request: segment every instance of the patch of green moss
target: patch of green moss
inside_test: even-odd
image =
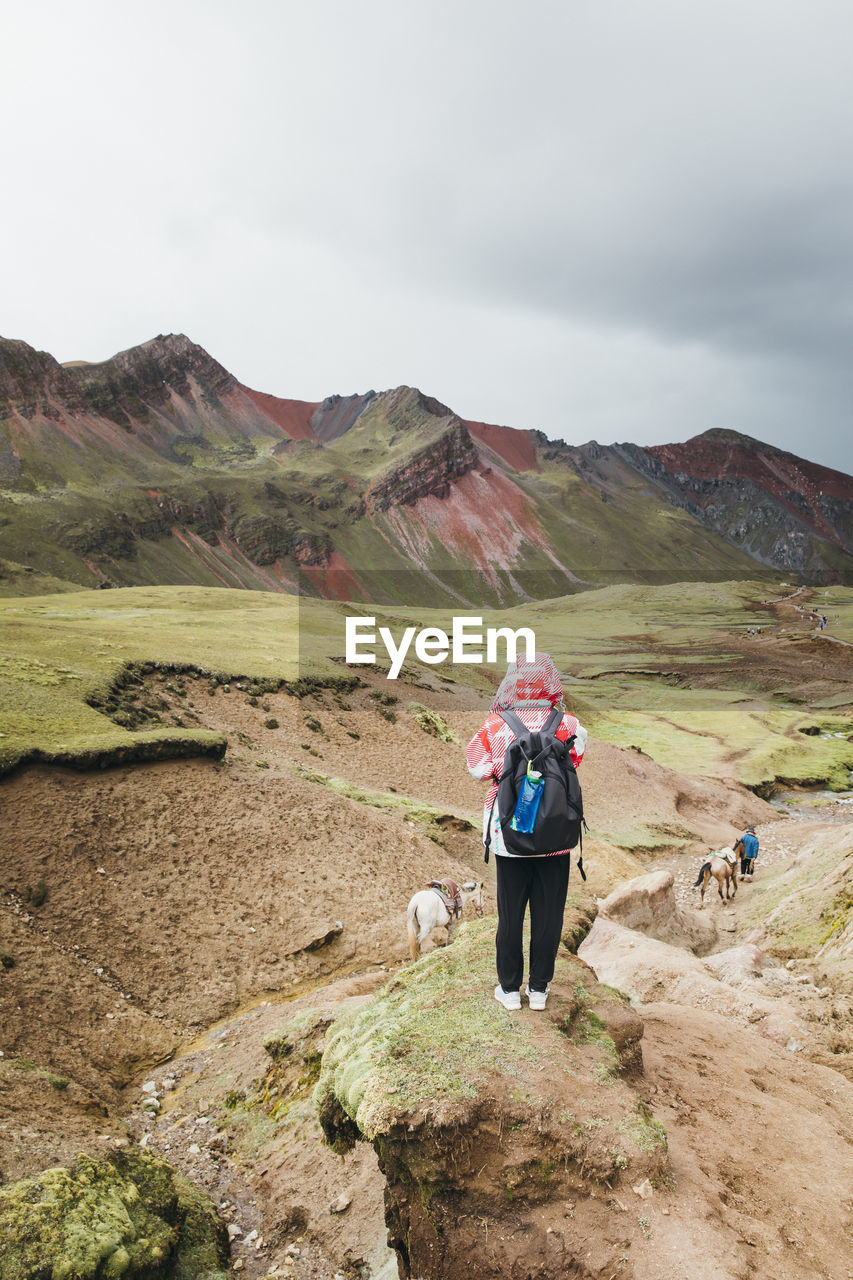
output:
[[[401,971],[364,1012],[353,1012],[337,1020],[329,1032],[315,1099],[326,1135],[334,1143],[350,1131],[353,1141],[358,1131],[371,1140],[382,1132],[398,1110],[434,1105],[443,1098],[476,1098],[479,1080],[491,1070],[502,1069],[511,1076],[534,1052],[516,1024],[508,1023],[504,1009],[483,997],[492,983],[494,925],[485,921],[462,928],[453,946],[434,951],[408,969]],[[353,1123],[352,1131],[345,1125],[345,1116]]]
[[[289,1057],[292,1053],[318,1025],[318,1015],[313,1009],[306,1009],[294,1014],[283,1026],[270,1033],[264,1038],[263,1047],[269,1057],[276,1061]]]
[[[605,1024],[591,1008],[584,1008],[574,1023],[573,1038],[580,1045],[594,1044],[604,1053],[604,1060],[592,1069],[599,1070],[609,1078],[617,1075],[619,1067],[619,1057],[614,1041],[607,1031]]]
[[[399,700],[397,696],[382,690],[374,690],[368,695],[370,699],[376,703],[378,707],[388,707],[396,705]]]
[[[444,742],[459,743],[458,737],[448,726],[440,714],[427,708],[417,701],[413,701],[408,704],[408,710],[413,716],[416,722],[424,732]]]
[[[665,1150],[667,1144],[666,1132],[663,1125],[651,1117],[644,1109],[640,1108],[636,1114],[627,1117],[613,1125],[616,1131],[626,1136],[640,1152],[649,1152],[662,1145]]]
[[[35,1073],[45,1080],[49,1085],[58,1091],[64,1091],[69,1085],[69,1079],[46,1068],[40,1067],[35,1063],[23,1058],[9,1059],[9,1066],[17,1070],[30,1071]]]
[[[211,1201],[157,1156],[132,1148],[113,1153],[101,1162],[81,1154],[73,1166],[52,1168],[34,1177],[0,1187],[0,1238],[3,1242],[1,1280],[107,1280],[111,1277],[145,1280],[186,1280],[223,1275],[228,1259],[228,1234]]]
[[[466,818],[457,818],[434,806],[391,790],[385,792],[373,791],[359,787],[349,781],[295,764],[294,771],[301,777],[308,781],[327,787],[350,800],[387,813],[398,814],[417,825],[437,844],[444,845],[443,834],[446,827],[454,827],[458,830],[469,830],[471,825]],[[302,744],[303,748],[313,754],[308,744]]]
[[[292,1016],[285,1025],[265,1037],[263,1046],[271,1061],[247,1106],[257,1105],[277,1124],[288,1120],[293,1109],[302,1110],[301,1105],[310,1097],[319,1078],[323,1037],[330,1020],[329,1016],[314,1009],[305,1009]]]
[[[352,691],[364,684],[363,680],[355,675],[339,676],[306,676],[293,680],[284,681],[281,686],[290,694],[300,699],[307,696],[315,695],[325,690],[330,690],[339,694]]]
[[[822,933],[819,941],[821,945],[830,941],[834,936],[838,936],[846,930],[851,918],[853,910],[853,889],[846,884],[839,891],[832,902],[821,910],[820,919],[826,931]]]
[[[520,1104],[527,1100],[544,1053],[569,1078],[575,1069],[565,1040],[596,1050],[591,1056],[610,1082],[617,1059],[615,1047],[598,1018],[572,1022],[571,1029],[549,1019],[508,1018],[503,1007],[490,998],[494,980],[494,924],[486,920],[462,926],[452,947],[437,949],[396,975],[364,1011],[353,1011],[337,1019],[329,1030],[315,1101],[328,1142],[345,1151],[360,1135],[374,1141],[407,1114],[430,1115],[441,1102],[471,1100],[488,1093],[496,1072],[504,1081],[515,1081]],[[554,980],[572,988],[578,962],[561,951]],[[543,1034],[549,1038],[547,1047],[540,1042]],[[577,982],[586,999],[589,992]],[[614,1079],[616,1089],[625,1087]]]

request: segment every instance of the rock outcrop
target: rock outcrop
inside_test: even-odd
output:
[[[40,1280],[47,1276],[80,1280],[123,1276],[130,1280],[224,1280],[229,1251],[227,1230],[210,1200],[160,1158],[135,1149],[117,1150],[100,1162],[82,1154],[74,1166],[54,1168],[0,1188],[0,1277],[4,1280]]]
[[[376,397],[376,392],[371,390],[363,394],[347,396],[334,395],[326,398],[316,409],[311,420],[311,427],[314,438],[319,441],[328,442],[346,433],[371,404]]]
[[[214,403],[237,386],[236,379],[204,350],[184,335],[161,335],[147,342],[119,353],[104,362],[72,364],[64,368],[88,409],[128,429],[138,422],[147,420],[151,409],[161,409],[168,405],[173,393],[182,398],[189,397],[195,388],[209,403]]]
[[[396,433],[407,431],[417,424],[413,444],[419,435],[428,434],[428,442],[409,453],[401,463],[386,470],[371,484],[365,496],[368,509],[382,512],[392,506],[411,505],[421,498],[430,496],[447,497],[451,484],[472,470],[479,463],[479,455],[473,438],[465,425],[449,408],[411,388],[399,388],[379,398],[378,403],[386,420]]]
[[[641,448],[627,444],[619,447],[632,464],[662,486],[671,502],[688,510],[715,532],[767,565],[817,579],[853,552],[853,484],[850,477],[729,430],[711,430],[687,442]]]
[[[669,871],[659,871],[635,878],[622,885],[599,904],[599,914],[620,923],[625,927],[678,946],[684,946],[698,954],[703,954],[712,948],[718,936],[712,920],[696,911],[678,905],[675,897],[673,873]]]
[[[329,1029],[315,1099],[327,1141],[342,1153],[360,1139],[373,1143],[386,1179],[386,1220],[402,1276],[446,1280],[464,1277],[608,1277],[623,1268],[642,1229],[635,1218],[613,1229],[609,1201],[647,1183],[661,1185],[667,1174],[666,1136],[635,1088],[642,1071],[642,1022],[617,991],[598,985],[588,966],[562,948],[545,1013],[509,1014],[492,999],[494,923],[486,921],[463,927],[453,946],[437,950],[396,975],[365,1009],[341,1016]],[[583,926],[577,917],[568,932],[573,946]]]
[[[27,418],[39,415],[49,418],[59,418],[63,412],[82,413],[86,408],[86,400],[71,375],[50,353],[36,350],[23,341],[0,338],[0,419],[16,412]]]
[[[582,960],[590,964],[601,982],[612,984],[628,994],[636,1006],[663,1001],[694,1008],[701,1007],[745,1025],[753,1026],[761,1036],[797,1051],[819,1048],[815,1030],[806,1025],[800,1005],[800,985],[780,964],[751,947],[734,947],[702,960],[678,946],[649,937],[600,915],[580,950]]]
[[[367,505],[375,511],[383,511],[394,505],[411,505],[420,498],[428,496],[447,497],[451,483],[473,469],[478,459],[475,447],[467,431],[459,422],[450,427],[439,439],[407,458],[405,464],[385,474],[371,486],[366,496]]]

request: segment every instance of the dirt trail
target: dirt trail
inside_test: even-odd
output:
[[[649,1222],[648,1259],[636,1275],[647,1280],[789,1280],[842,1280],[850,1275],[850,1188],[853,1183],[853,1132],[851,1126],[853,1086],[836,1072],[800,1061],[771,1044],[705,1010],[664,1003],[643,1005],[645,1080],[650,1102],[667,1129],[677,1204],[656,1195],[645,1204],[628,1206],[628,1211],[645,1213]]]

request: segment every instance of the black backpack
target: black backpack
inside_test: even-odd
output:
[[[497,712],[516,736],[506,750],[503,768],[485,832],[485,862],[489,860],[492,820],[495,803],[498,807],[498,820],[507,852],[522,856],[540,855],[573,848],[582,840],[583,810],[581,789],[570,753],[574,735],[564,742],[555,736],[564,715],[556,706],[539,730],[529,730],[514,712],[502,709]],[[513,829],[511,825],[521,787],[529,765],[542,775],[543,789],[532,833],[528,834]],[[586,879],[580,856],[577,865],[582,877]]]

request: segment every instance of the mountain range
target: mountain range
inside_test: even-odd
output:
[[[853,479],[730,430],[711,430],[684,443],[659,446],[570,444],[542,433],[462,419],[443,403],[411,387],[329,398],[317,404],[251,390],[184,335],[162,335],[100,363],[61,363],[19,340],[0,341],[0,592],[156,584],[220,585],[399,603],[487,605],[566,594],[592,584],[756,577],[772,571],[814,583],[853,580]]]

